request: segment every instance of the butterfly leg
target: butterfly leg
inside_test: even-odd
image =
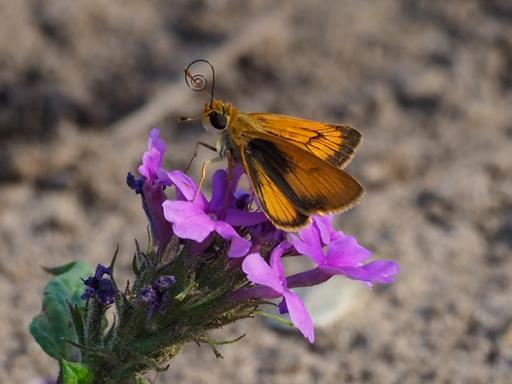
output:
[[[198,154],[198,150],[199,146],[202,146],[215,152],[217,152],[217,148],[207,143],[205,143],[201,141],[197,141],[194,148],[194,152],[187,166],[184,171],[184,173],[187,173],[189,170],[194,160],[197,156]]]

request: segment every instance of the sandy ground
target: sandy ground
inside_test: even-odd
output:
[[[78,257],[94,263],[108,261],[117,242],[121,243],[121,273],[128,273],[133,237],[144,238],[145,221],[137,199],[123,183],[127,171],[135,169],[150,127],[159,126],[170,143],[169,163],[176,167],[183,166],[197,139],[214,141],[194,125],[176,126],[177,115],[197,116],[205,99],[185,88],[180,70],[194,57],[208,57],[217,69],[217,96],[235,102],[242,110],[279,112],[328,121],[349,123],[362,131],[366,139],[350,169],[367,188],[367,195],[358,207],[338,220],[340,229],[355,235],[378,256],[399,260],[402,270],[395,285],[375,288],[363,303],[336,324],[317,330],[318,340],[312,347],[299,336],[272,331],[259,320],[246,320],[220,332],[219,338],[249,334],[242,342],[221,348],[225,359],[218,361],[208,349],[189,346],[155,382],[162,383],[511,383],[512,366],[512,4],[508,0],[456,1],[246,1],[112,1],[21,0],[0,2],[0,336],[0,383],[19,384],[55,374],[57,368],[30,337],[26,327],[40,308],[41,292],[47,278],[39,266],[60,264]]]

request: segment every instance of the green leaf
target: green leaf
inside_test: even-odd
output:
[[[141,376],[137,375],[139,376],[136,376],[135,381],[136,384],[151,384],[148,381]]]
[[[65,340],[78,341],[77,334],[73,324],[73,320],[70,310],[69,305],[73,305],[78,311],[83,311],[85,303],[80,297],[84,290],[84,285],[82,280],[92,275],[92,270],[88,264],[82,261],[76,261],[61,267],[53,268],[58,273],[48,283],[45,288],[43,294],[42,310],[40,314],[34,317],[29,327],[31,334],[47,354],[56,359],[77,360],[79,353],[77,349]]]
[[[92,384],[94,376],[92,372],[86,367],[84,365],[63,360],[60,360],[60,377],[59,383],[66,384]]]
[[[54,276],[60,275],[70,270],[75,266],[76,262],[77,261],[73,261],[66,264],[60,266],[54,267],[43,267],[43,270],[50,274]]]

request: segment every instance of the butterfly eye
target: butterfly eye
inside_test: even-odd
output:
[[[213,111],[209,116],[210,122],[213,127],[218,130],[222,130],[226,128],[228,121],[228,119],[226,115]]]

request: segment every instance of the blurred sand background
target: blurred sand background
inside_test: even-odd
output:
[[[359,128],[366,138],[350,168],[368,190],[360,206],[339,218],[339,228],[356,236],[380,258],[395,258],[403,268],[396,284],[373,289],[364,303],[334,325],[317,330],[317,343],[311,346],[298,335],[280,333],[266,327],[260,319],[243,321],[218,333],[219,338],[249,333],[241,342],[221,348],[224,360],[217,360],[209,349],[190,345],[155,382],[174,383],[512,383],[512,2],[507,0],[397,1],[274,1],[266,0],[236,1],[0,0],[0,383],[25,384],[34,378],[56,375],[56,365],[46,357],[28,333],[28,322],[40,309],[41,293],[47,277],[40,267],[62,264],[77,257],[95,263],[109,261],[116,243],[121,244],[120,272],[128,273],[134,237],[144,240],[146,223],[138,198],[123,184],[127,171],[135,171],[150,128],[158,125],[169,143],[169,163],[183,168],[197,139],[214,142],[198,125],[176,125],[177,116],[197,116],[205,100],[185,87],[181,70],[193,59],[204,56],[214,63],[217,73],[216,97],[232,100],[242,110],[286,113],[325,121],[344,122]]]

